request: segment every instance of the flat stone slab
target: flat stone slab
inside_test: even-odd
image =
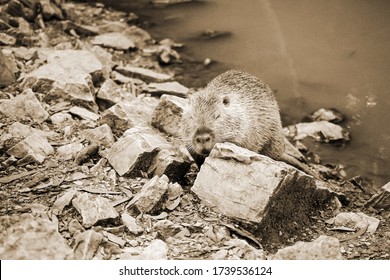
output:
[[[119,50],[126,50],[135,48],[135,44],[134,41],[124,34],[119,32],[109,32],[111,33],[107,33],[99,35],[94,37],[92,41],[92,44],[114,49]]]
[[[92,112],[84,108],[76,106],[73,107],[69,109],[69,113],[70,113],[79,117],[83,119],[93,121],[97,121],[100,117],[99,115]]]
[[[145,68],[131,66],[127,65],[128,66],[120,66],[114,69],[118,72],[126,76],[134,78],[139,78],[143,80],[152,82],[155,81],[167,81],[173,78],[172,77],[171,75],[156,72],[156,71]]]
[[[159,83],[152,83],[148,84],[146,91],[151,94],[156,95],[160,95],[167,94],[181,97],[185,97],[188,95],[189,89],[183,85],[175,81],[171,82]]]
[[[266,236],[286,228],[292,228],[293,222],[306,224],[310,222],[311,211],[317,210],[324,206],[337,194],[328,189],[325,182],[315,180],[301,171],[283,162],[277,161],[229,143],[221,143],[216,145],[201,167],[193,186],[191,190],[209,207],[218,212],[238,220],[259,225],[260,230],[259,235]]]

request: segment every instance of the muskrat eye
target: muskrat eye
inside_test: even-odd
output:
[[[228,97],[226,95],[223,99],[223,103],[226,107],[227,106],[230,104],[230,101]]]

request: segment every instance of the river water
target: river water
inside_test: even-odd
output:
[[[335,147],[327,145],[319,145],[316,149],[324,163],[342,163],[349,177],[360,175],[373,179],[376,186],[381,186],[390,180],[390,0],[316,0],[247,0],[243,1],[223,0],[208,0],[159,8],[152,8],[133,10],[131,0],[110,1],[106,0],[105,4],[126,11],[133,11],[155,24],[146,29],[158,39],[169,38],[186,45],[185,51],[200,59],[210,58],[226,68],[244,69],[267,82],[275,92],[286,124],[299,121],[307,114],[320,108],[335,108],[348,115],[346,125],[351,132],[352,142],[342,147]],[[213,40],[195,39],[205,30],[227,31],[232,35]],[[215,76],[221,71],[222,67],[215,67]]]

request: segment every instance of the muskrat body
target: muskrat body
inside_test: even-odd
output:
[[[268,85],[256,77],[240,70],[230,70],[213,79],[205,88],[195,93],[190,99],[190,107],[183,119],[183,125],[184,135],[190,139],[190,152],[196,156],[204,157],[209,154],[215,143],[229,142],[267,156],[276,160],[282,160],[314,176],[314,172],[307,166],[285,152],[287,142],[283,133],[279,109],[272,91]]]

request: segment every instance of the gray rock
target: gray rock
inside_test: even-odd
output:
[[[92,41],[92,44],[114,49],[119,50],[126,50],[135,48],[135,44],[133,40],[129,38],[124,34],[117,32],[109,32],[111,33],[107,33],[99,35],[94,37]]]
[[[57,148],[57,153],[61,161],[65,161],[67,160],[74,159],[77,155],[83,148],[83,145],[80,143],[75,142],[77,143],[71,143],[61,146]]]
[[[339,123],[345,120],[345,116],[342,113],[335,109],[326,109],[322,108],[312,113],[309,117],[310,120],[313,121],[326,121],[334,123]]]
[[[131,83],[134,79],[124,75],[116,71],[112,71],[111,74],[111,79],[116,82],[120,84],[124,84]]]
[[[167,259],[168,251],[168,245],[163,241],[159,239],[156,239],[151,241],[149,245],[145,248],[141,254],[140,259],[147,260],[165,260]]]
[[[80,24],[70,21],[64,21],[62,22],[63,28],[63,30],[69,32],[72,30],[74,30],[78,35],[83,36],[94,36],[98,34],[99,33],[99,29],[95,26],[85,25]]]
[[[144,68],[127,65],[128,66],[120,66],[115,69],[118,72],[126,76],[141,79],[147,82],[160,81],[167,81],[173,78],[172,77],[172,76],[167,74],[159,73],[153,70],[148,69]]]
[[[146,92],[147,92],[154,95],[160,95],[158,96],[165,94],[177,96],[182,97],[186,97],[189,91],[190,90],[186,87],[175,81],[174,82],[156,83],[151,83],[147,85]]]
[[[266,258],[265,254],[263,250],[254,248],[253,246],[249,245],[247,241],[240,239],[232,239],[224,243],[227,246],[233,246],[232,253],[236,258],[246,260],[266,260]]]
[[[122,136],[125,131],[135,126],[150,126],[150,121],[153,111],[157,105],[158,100],[154,98],[150,98],[144,99],[137,98],[125,103],[119,103],[115,105],[104,111],[101,117],[100,124],[108,124],[111,128],[114,134],[118,137]]]
[[[193,162],[185,148],[179,149],[173,146],[169,146],[171,147],[162,148],[154,159],[147,173],[151,176],[162,176],[163,174],[167,175],[170,180],[174,182],[180,182],[184,181],[184,177],[190,168],[190,167]]]
[[[342,127],[336,124],[326,121],[319,121],[315,122],[305,123],[300,123],[283,128],[284,133],[286,137],[292,138],[295,140],[301,140],[307,137],[311,137],[320,142],[338,142],[340,141],[345,142],[350,140],[349,132]]]
[[[37,48],[30,48],[22,47],[18,47],[16,48],[12,48],[12,51],[14,55],[16,58],[26,60],[26,61],[38,58]]]
[[[134,206],[142,213],[152,213],[156,212],[161,209],[162,202],[165,198],[162,196],[167,192],[169,179],[164,175],[162,177],[156,176],[154,177],[142,187],[142,188],[133,198],[129,203],[127,207]]]
[[[68,113],[58,112],[60,113],[56,113],[51,116],[50,115],[50,120],[53,124],[57,125],[61,125],[65,123],[69,122],[73,120],[72,116]]]
[[[325,236],[320,236],[315,240],[311,242],[298,242],[292,246],[281,249],[277,251],[277,253],[270,259],[277,260],[338,260],[342,259],[339,242],[337,238]]]
[[[366,204],[366,206],[368,206],[372,207],[376,209],[383,209],[387,210],[390,209],[390,182],[389,182],[383,186],[378,194],[373,195],[370,199]]]
[[[3,261],[4,259],[27,260],[38,260],[69,259],[73,259],[73,253],[67,242],[60,234],[55,223],[46,218],[36,217],[30,214],[21,214],[23,215],[11,216],[4,216],[0,217],[0,247],[0,257]]]
[[[126,175],[133,176],[141,176],[143,172],[147,172],[153,162],[154,158],[162,147],[168,145],[167,141],[165,139],[148,128],[135,127],[126,131],[122,137],[112,146],[107,156],[108,161],[120,176]]]
[[[155,109],[152,116],[151,124],[155,127],[169,135],[178,136],[182,134],[180,130],[182,119],[183,113],[188,105],[188,100],[183,98],[167,95],[162,95],[159,103]]]
[[[210,155],[201,167],[193,186],[192,190],[203,202],[214,210],[226,215],[240,220],[259,224],[260,231],[258,235],[264,238],[278,238],[278,231],[290,232],[294,223],[303,224],[309,224],[311,211],[325,206],[337,194],[328,189],[325,182],[316,181],[301,171],[283,162],[273,160],[267,157],[239,147],[229,143],[222,144],[216,144]]]
[[[181,197],[184,192],[183,193],[183,189],[180,184],[176,183],[171,183],[168,185],[167,198],[167,199],[165,203],[164,202],[164,207],[169,210],[172,211],[177,207],[181,200]]]
[[[22,159],[28,157],[28,156],[33,158],[34,162],[41,163],[44,161],[47,156],[54,153],[53,147],[48,143],[46,139],[34,133],[24,139],[9,149],[7,150],[7,154],[11,155],[17,158],[21,158]]]
[[[98,222],[110,219],[116,219],[119,215],[115,208],[111,206],[110,201],[106,198],[86,193],[82,193],[77,195],[77,197],[72,200],[72,204],[81,215],[83,219],[83,226],[87,228],[92,226]]]
[[[6,45],[10,46],[15,45],[16,41],[16,38],[5,33],[1,32],[0,33],[0,45]]]
[[[1,113],[8,117],[13,117],[18,120],[20,120],[27,117],[38,123],[44,122],[49,116],[49,115],[44,109],[39,101],[35,96],[31,89],[27,89],[17,96],[11,99],[0,99],[0,113]]]
[[[109,105],[105,107],[109,107],[120,102],[127,100],[129,101],[135,98],[135,96],[125,90],[120,86],[110,79],[107,79],[102,85],[97,94],[97,98]]]
[[[0,29],[1,31],[10,29],[12,26],[8,24],[8,23],[1,19],[0,20]]]
[[[57,50],[48,52],[47,61],[50,65],[52,63],[61,66],[68,71],[72,71],[73,69],[77,69],[81,70],[85,73],[92,74],[102,70],[102,64],[92,52],[84,50]]]
[[[3,54],[2,50],[0,48],[0,69],[2,69],[0,72],[0,87],[6,86],[11,84],[15,82],[15,76],[13,72],[12,67],[9,61],[5,57]]]
[[[183,227],[177,224],[176,224],[169,220],[160,220],[153,225],[153,230],[157,232],[162,236],[164,240],[166,240],[173,236],[181,231],[182,228]]]
[[[74,259],[79,260],[88,260],[92,259],[98,250],[100,245],[104,238],[102,234],[97,232],[93,230],[88,230],[81,233],[78,233],[75,237],[74,255]]]
[[[77,193],[78,192],[73,189],[70,189],[66,191],[60,196],[58,197],[57,198],[52,207],[52,213],[56,215],[60,215],[65,207],[71,204],[71,200],[72,201],[75,196],[76,198]]]
[[[87,129],[81,132],[84,138],[90,142],[95,142],[101,144],[106,147],[111,147],[113,143],[114,144],[115,140],[110,127],[106,124],[105,124],[93,129]]]
[[[130,232],[136,235],[143,233],[144,229],[139,225],[138,224],[135,218],[131,216],[126,212],[123,212],[121,216],[122,223],[124,224],[129,231]]]
[[[100,123],[108,125],[112,130],[115,135],[119,137],[127,130],[135,126],[134,121],[131,114],[132,113],[130,109],[122,103],[119,103],[106,110],[102,113]]]
[[[146,30],[140,28],[135,25],[133,25],[126,28],[122,31],[120,31],[124,34],[134,42],[137,48],[141,48],[145,46],[147,42],[151,41],[152,39],[149,33],[145,31]]]
[[[101,47],[97,45],[96,45],[91,48],[89,48],[89,49],[104,66],[109,68],[109,73],[111,73],[111,68],[115,66],[116,64],[112,59],[112,54],[104,48]],[[109,78],[109,76],[105,77],[108,78]]]
[[[37,129],[31,127],[20,123],[16,122],[14,123],[8,127],[8,131],[12,136],[13,137],[21,138],[25,138],[33,134],[36,134],[40,136],[48,139],[52,139],[58,136],[58,134],[53,131],[44,131]]]
[[[69,113],[70,113],[79,117],[85,120],[96,121],[98,120],[100,116],[84,108],[76,106],[73,107],[69,109]]]
[[[21,85],[24,88],[31,88],[37,92],[46,93],[46,101],[54,100],[58,101],[69,100],[73,103],[84,106],[93,110],[97,109],[95,102],[93,82],[93,75],[99,75],[103,68],[101,63],[90,51],[76,50],[61,50],[48,53],[47,58],[48,63],[26,75]]]

